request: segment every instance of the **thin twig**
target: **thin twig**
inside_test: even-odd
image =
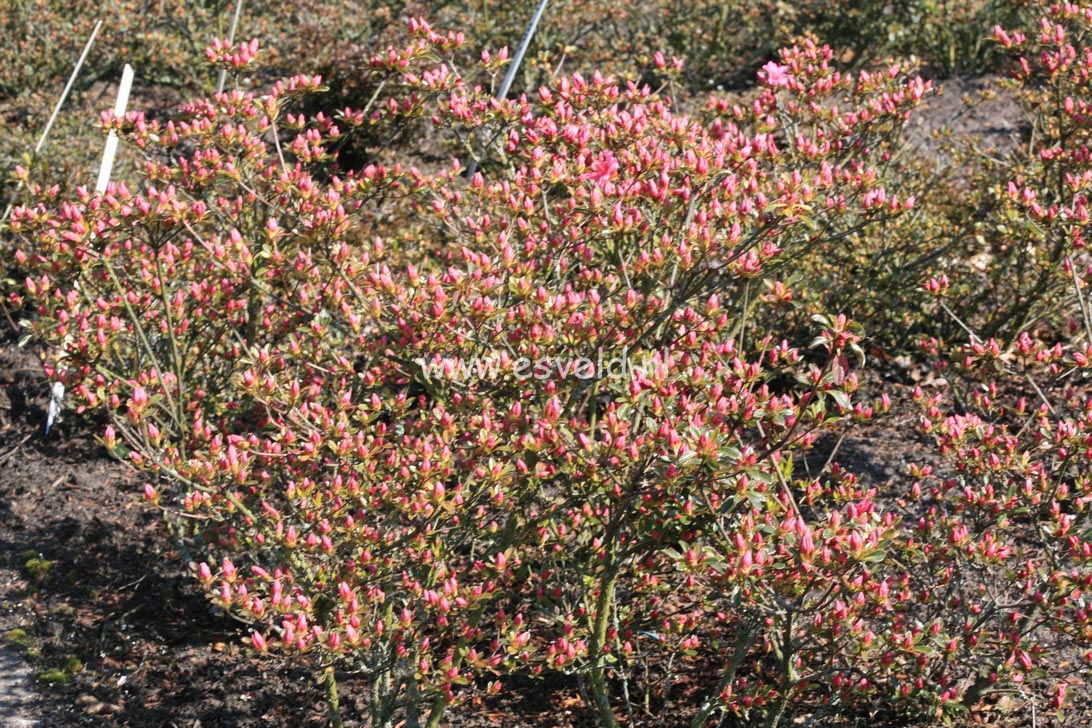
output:
[[[2,465],[19,452],[22,447],[34,434],[33,432],[28,434],[11,450],[0,457],[0,465]]]
[[[1028,383],[1033,389],[1040,399],[1048,409],[1052,416],[1058,417],[1054,407],[1041,388],[1036,383],[1030,372],[1025,372],[1025,378]]]
[[[827,459],[819,473],[821,475],[828,472],[848,433],[848,430],[843,430],[840,435]]]
[[[1081,290],[1080,282],[1075,269],[1074,264],[1070,257],[1066,256],[1065,261],[1070,270],[1072,277],[1075,291],[1081,312],[1086,335],[1088,339],[1089,344],[1092,345],[1092,319],[1085,299]]]
[[[288,174],[288,170],[281,146],[279,140],[279,131],[277,127],[275,118],[270,118],[270,124],[272,133],[272,137],[282,172],[286,177]]]
[[[972,343],[983,344],[983,339],[961,320],[944,302],[940,302],[941,307],[971,338]],[[1033,389],[1042,402],[1048,409],[1052,415],[1057,416],[1055,409],[1052,404],[1043,391],[1034,380],[1030,372],[1024,372],[1024,378]],[[1011,374],[1018,374],[1007,367],[1006,370]]]
[[[968,326],[941,300],[940,305],[947,315],[951,317],[971,338],[972,343],[982,343],[982,339]]]

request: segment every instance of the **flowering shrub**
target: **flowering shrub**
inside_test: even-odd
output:
[[[796,98],[787,99],[781,112],[797,137],[799,159],[820,155],[829,164],[851,164],[863,152],[876,162],[874,173],[883,180],[883,188],[861,198],[863,214],[843,210],[842,228],[829,235],[812,233],[784,275],[793,292],[791,306],[778,307],[761,325],[779,328],[792,338],[791,331],[806,330],[813,315],[842,310],[869,322],[868,335],[871,344],[908,341],[921,316],[913,281],[926,281],[930,262],[946,243],[928,234],[926,226],[933,224],[935,201],[943,192],[935,179],[922,174],[922,165],[909,157],[903,133],[907,108],[931,91],[931,85],[909,77],[907,70],[891,66],[875,73],[846,74],[838,70],[829,47],[814,55],[784,56],[784,69],[808,70],[819,78],[792,82],[778,64],[768,64],[761,72],[771,82],[791,88]],[[717,124],[726,104],[718,99],[707,104],[708,123]],[[919,195],[931,202],[925,211],[916,210]],[[905,80],[907,89],[893,92],[892,87]],[[915,208],[912,214],[898,214],[907,208]]]
[[[578,41],[579,12],[595,13],[589,48],[606,55],[648,30],[622,6],[572,4],[545,29],[525,81],[542,80],[534,90],[495,101],[489,82],[506,69],[507,52],[472,52],[463,33],[438,33],[420,19],[391,31],[378,21],[352,46],[322,45],[312,62],[351,69],[332,81],[308,72],[266,84],[284,60],[278,38],[214,43],[199,54],[233,79],[227,90],[160,116],[101,117],[140,161],[139,174],[99,194],[35,185],[33,170],[17,169],[32,203],[15,208],[6,241],[27,278],[11,301],[34,313],[33,329],[48,346],[47,372],[67,386],[70,406],[108,418],[103,443],[145,475],[144,498],[161,511],[210,601],[244,623],[250,647],[297,656],[325,683],[335,725],[345,690],[360,691],[372,726],[440,724],[447,708],[514,675],[574,674],[599,726],[650,725],[677,715],[696,728],[725,715],[753,726],[881,712],[895,720],[952,718],[1002,689],[1039,690],[1061,711],[1069,684],[1062,649],[1092,659],[1085,592],[1089,589],[1087,344],[1092,328],[1087,302],[1086,36],[1092,13],[1068,4],[1048,7],[1036,33],[997,29],[995,47],[1016,53],[1018,94],[1038,116],[1034,146],[992,166],[985,196],[952,199],[900,151],[903,123],[930,88],[905,65],[841,72],[836,50],[809,40],[755,60],[757,87],[744,96],[680,108],[676,88],[710,72],[653,50],[627,59],[629,76],[665,82],[660,92],[626,78],[562,71],[550,56]],[[953,387],[949,394],[913,393],[936,457],[911,466],[909,479],[881,492],[830,458],[817,473],[798,466],[825,435],[867,422],[893,405],[882,389],[862,389],[864,348],[908,338],[901,326],[928,334],[924,348]],[[524,3],[496,12],[475,3],[438,9],[505,43]],[[292,5],[313,40],[343,33],[323,7]],[[942,357],[953,326],[981,332],[952,356]],[[715,27],[677,41],[716,45]],[[803,4],[785,27],[811,16]],[[427,141],[398,147],[426,129]]]
[[[777,56],[778,49],[805,36],[822,38],[841,60],[866,68],[890,54],[919,56],[930,66],[951,69],[951,57],[976,69],[997,45],[983,42],[980,30],[998,23],[1008,27],[1021,4],[1010,0],[964,3],[799,2],[790,3],[753,0],[722,2],[593,3],[555,0],[543,19],[515,88],[532,89],[576,71],[589,76],[593,69],[667,88],[676,98],[689,99],[712,88],[753,86],[756,69]],[[234,3],[124,2],[111,6],[113,18],[104,25],[48,144],[35,156],[29,155],[99,14],[99,5],[35,0],[17,3],[1,19],[0,66],[0,113],[9,131],[0,142],[0,193],[6,200],[16,193],[14,166],[28,168],[34,181],[61,184],[71,195],[78,181],[91,176],[98,160],[94,128],[84,121],[100,107],[102,86],[113,82],[125,62],[136,68],[135,102],[172,106],[186,93],[210,93],[218,74],[204,72],[201,62],[209,33],[227,35]],[[463,52],[454,54],[452,68],[479,74],[472,81],[488,87],[491,73],[473,70],[478,49],[512,46],[521,38],[534,5],[530,0],[505,3],[295,1],[247,5],[241,17],[238,34],[262,39],[263,67],[235,79],[241,88],[266,87],[280,76],[321,74],[329,91],[324,101],[295,111],[312,115],[321,110],[367,107],[373,96],[382,97],[386,87],[369,60],[389,45],[405,45],[401,20],[418,14],[462,30],[468,42]],[[424,132],[422,126],[405,124],[393,127],[397,134],[343,140],[342,159],[363,165],[374,160],[374,149],[408,151],[404,142]],[[656,49],[688,59],[680,72],[665,73],[654,63]],[[413,152],[434,158],[438,150],[415,144]],[[114,177],[136,183],[123,164]]]
[[[368,110],[303,115],[287,110],[321,89],[319,77],[294,77],[261,96],[238,90],[189,105],[170,121],[103,118],[147,158],[141,187],[67,199],[38,188],[39,203],[12,215],[39,335],[57,347],[49,372],[64,382],[78,406],[109,414],[105,443],[147,473],[146,498],[160,507],[194,561],[193,572],[215,602],[251,625],[254,648],[299,653],[326,679],[334,715],[339,711],[335,664],[364,674],[373,724],[439,720],[477,679],[518,670],[577,672],[601,725],[616,726],[642,671],[716,671],[694,724],[724,709],[774,726],[797,695],[833,710],[875,690],[874,632],[857,628],[884,581],[874,567],[896,537],[896,524],[847,473],[800,482],[792,458],[838,421],[871,417],[873,406],[854,400],[860,333],[843,315],[816,315],[810,347],[781,340],[773,323],[794,295],[779,271],[913,205],[885,192],[873,165],[926,86],[899,73],[844,75],[830,68],[831,51],[808,42],[764,67],[761,92],[750,105],[714,104],[700,121],[681,116],[645,88],[575,75],[526,97],[499,102],[465,83],[445,60],[462,41],[413,20],[411,45],[375,56],[372,65],[391,69],[390,97]],[[341,164],[338,147],[345,135],[422,116],[481,156],[484,173]],[[522,360],[581,360],[601,349],[640,364],[626,377],[595,370],[549,378],[517,377]],[[500,375],[484,381],[436,376],[451,360],[497,356]],[[237,70],[253,60],[256,47],[211,46],[209,58]]]
[[[942,258],[944,278],[935,282],[961,323],[951,327],[961,339],[967,325],[984,339],[996,337],[1007,347],[1025,330],[1049,329],[1062,340],[1080,329],[1080,292],[1086,287],[1088,260],[1084,252],[1087,221],[1089,170],[1087,157],[1088,129],[1088,32],[1092,24],[1092,12],[1071,3],[1042,4],[1043,17],[1032,28],[1005,30],[999,25],[994,30],[995,42],[1012,55],[1016,66],[1009,88],[1031,122],[1033,133],[1005,159],[988,161],[971,183],[978,192],[966,201],[961,221],[947,233],[960,247]]]
[[[1064,708],[1070,673],[1081,668],[1058,658],[1060,650],[1077,648],[1085,664],[1092,659],[1092,640],[1085,594],[1092,582],[1092,548],[1085,516],[1089,494],[1088,393],[1080,386],[1088,368],[1089,352],[1083,347],[1066,350],[1059,345],[1049,346],[1021,333],[1012,352],[1005,354],[996,340],[974,340],[943,363],[954,379],[974,385],[958,410],[947,397],[914,392],[922,409],[922,430],[936,440],[944,469],[934,474],[932,467],[920,467],[906,507],[918,519],[913,537],[920,542],[908,587],[919,596],[919,606],[911,611],[919,624],[931,625],[933,650],[923,677],[945,689],[941,697],[970,708],[988,691],[1026,682],[1047,683],[1055,710]],[[1005,390],[1023,392],[1028,381],[1032,386],[1025,397],[1007,394]]]
[[[628,78],[661,79],[652,60],[656,50],[688,59],[673,89],[682,93],[699,94],[721,88],[750,87],[755,73],[763,64],[778,57],[779,50],[809,37],[822,39],[843,63],[866,68],[892,55],[908,58],[914,55],[934,71],[944,75],[989,70],[999,48],[988,40],[993,25],[1011,26],[1020,17],[1023,3],[1012,0],[976,0],[968,2],[917,0],[892,4],[870,0],[800,0],[790,3],[773,0],[698,0],[686,3],[664,0],[635,3],[590,3],[566,0],[551,3],[533,42],[527,68],[522,75],[524,89],[546,83],[565,72],[590,73],[593,68]],[[519,39],[537,2],[522,0],[501,5],[483,2],[435,5],[431,15],[449,26],[464,28],[474,47],[512,45]]]

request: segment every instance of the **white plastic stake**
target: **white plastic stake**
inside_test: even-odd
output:
[[[39,154],[60,111],[71,90],[101,28],[104,21],[98,20],[65,86],[61,96],[58,100],[34,150],[35,155]]]
[[[97,193],[102,194],[106,191],[111,174],[118,143],[118,138],[115,131],[111,130],[108,135],[95,189]],[[58,419],[62,409],[65,392],[65,386],[60,381],[52,383],[50,400],[47,412],[47,419],[45,429],[45,436],[47,437]],[[114,116],[119,118],[125,114],[134,75],[132,66],[127,63],[124,67],[121,81],[114,109]],[[65,347],[69,343],[66,338]]]
[[[227,41],[229,45],[233,45],[237,28],[240,18],[244,0],[236,0],[235,8],[229,30]],[[226,76],[227,72],[226,68],[222,68],[219,73],[216,92],[218,94],[222,93],[226,82]]]
[[[530,44],[542,16],[549,0],[540,0],[535,10],[517,51],[510,64],[501,86],[495,96],[496,100],[503,100],[507,96],[525,54]],[[479,160],[473,157],[468,164],[467,177],[471,179],[477,170]]]
[[[51,398],[48,406],[46,426],[45,427],[45,437],[48,437],[53,426],[59,417],[62,407],[65,390],[64,385],[60,382],[53,382],[51,390]]]
[[[40,153],[61,110],[72,89],[82,67],[94,43],[96,37],[103,25],[103,20],[98,20],[84,47],[60,97],[57,102],[47,123],[39,138],[34,150],[35,158]],[[12,201],[7,206],[3,214],[0,218],[0,223],[6,222],[14,207],[16,195],[12,194]],[[23,182],[21,179],[16,186],[16,191],[22,188]]]
[[[111,129],[107,139],[95,189],[97,193],[101,194],[106,192],[118,146],[118,138],[115,131]],[[114,116],[118,118],[122,117],[126,111],[134,74],[133,68],[128,63],[124,67],[121,81],[114,109]]]

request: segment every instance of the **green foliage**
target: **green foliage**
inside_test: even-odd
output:
[[[997,44],[1009,53],[1018,69],[1006,88],[1031,123],[1027,138],[1002,160],[984,157],[969,183],[975,194],[964,194],[964,202],[954,210],[959,215],[944,224],[954,245],[936,271],[945,275],[941,292],[951,318],[983,338],[996,337],[1008,346],[1027,329],[1064,342],[1080,328],[1089,271],[1086,248],[1090,170],[1087,149],[1090,132],[1087,110],[1092,102],[1087,85],[1089,66],[1082,49],[1087,47],[1092,19],[1076,6],[1047,9],[1040,28],[995,32]],[[961,339],[965,332],[959,331],[952,338]]]
[[[21,628],[14,628],[5,633],[4,638],[13,644],[21,648],[25,648],[30,647],[33,643],[33,639],[27,631]]]

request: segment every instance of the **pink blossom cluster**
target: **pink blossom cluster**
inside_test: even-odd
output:
[[[596,74],[564,76],[530,93],[501,101],[465,80],[451,56],[465,39],[414,19],[409,44],[377,52],[366,65],[381,89],[366,108],[300,113],[298,103],[322,92],[322,78],[301,74],[260,95],[237,90],[187,104],[170,120],[107,119],[146,160],[140,185],[65,197],[45,188],[11,216],[37,332],[57,349],[48,366],[80,407],[109,417],[103,441],[146,474],[144,494],[198,552],[191,571],[213,603],[254,625],[246,641],[259,652],[283,651],[323,670],[339,662],[366,676],[375,717],[435,718],[487,679],[493,691],[511,674],[579,671],[600,725],[615,727],[619,677],[681,665],[705,690],[696,726],[722,711],[775,725],[799,698],[830,711],[881,703],[906,712],[949,709],[992,680],[1021,681],[1039,665],[1050,634],[1088,640],[1089,546],[1073,514],[1085,505],[1088,409],[1001,408],[994,389],[974,393],[974,411],[958,412],[919,391],[923,427],[957,475],[942,479],[916,465],[912,485],[895,506],[834,462],[815,475],[799,466],[820,437],[890,409],[890,398],[861,396],[862,328],[842,312],[808,310],[807,340],[786,325],[808,283],[789,274],[871,226],[908,214],[918,201],[893,191],[881,173],[896,135],[930,86],[899,67],[852,74],[835,69],[832,50],[809,41],[785,50],[760,73],[761,86],[747,102],[714,98],[689,116],[647,87]],[[340,157],[346,142],[419,121],[478,157],[479,172],[465,177],[461,160],[429,168],[374,155],[355,166]],[[1078,176],[1069,199],[1045,201],[1033,185],[1015,179],[1005,194],[1038,225],[1057,224],[1074,250],[1083,245],[1086,177]],[[520,378],[518,361],[573,360],[602,347],[642,359],[626,378]],[[419,362],[476,358],[503,351],[488,379],[426,378]],[[1092,352],[1063,352],[1027,338],[1016,347],[1030,367],[1085,367]],[[963,368],[1009,365],[1001,345],[976,340],[959,357]],[[236,68],[252,61],[258,45],[216,42],[209,59]],[[981,587],[990,572],[1008,577],[1000,597]],[[499,53],[480,57],[487,73],[507,60]],[[925,287],[941,298],[949,282],[938,276]],[[1026,428],[1006,425],[1002,417],[1033,417]]]

